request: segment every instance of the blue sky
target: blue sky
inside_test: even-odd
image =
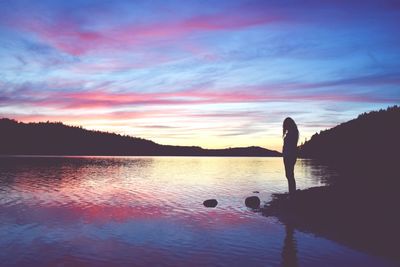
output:
[[[284,118],[290,115],[298,123],[302,141],[316,132],[353,118],[360,113],[400,103],[400,36],[397,31],[400,18],[400,1],[66,1],[0,1],[0,116],[25,121],[61,121],[67,124],[143,137],[165,144],[196,145],[212,148],[256,145],[281,150],[281,125]]]

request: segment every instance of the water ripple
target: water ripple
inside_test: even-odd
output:
[[[279,266],[282,261],[282,253],[285,237],[285,229],[279,222],[271,218],[265,218],[245,207],[244,200],[247,196],[256,195],[263,201],[268,201],[273,193],[287,191],[287,182],[283,173],[282,159],[276,158],[242,158],[112,157],[1,157],[0,163],[0,262],[10,266],[51,266],[66,265],[129,266],[133,265],[204,266]],[[383,266],[387,263],[320,238],[301,233],[296,233],[297,258],[301,265],[315,264],[324,265],[328,259],[333,264],[350,262],[354,265],[366,266],[371,263]],[[335,175],[327,166],[315,165],[311,161],[299,160],[295,173],[299,189],[326,183],[326,177]],[[219,203],[216,208],[210,209],[203,206],[203,200],[215,197]]]

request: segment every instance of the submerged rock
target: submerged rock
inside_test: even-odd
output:
[[[253,191],[253,193],[259,193],[259,191]]]
[[[205,200],[203,203],[204,206],[207,207],[212,207],[212,208],[217,206],[218,203],[216,199],[207,199],[209,200]]]
[[[245,200],[245,204],[247,207],[254,208],[259,208],[260,204],[260,199],[256,196],[250,196],[252,197],[247,197]]]

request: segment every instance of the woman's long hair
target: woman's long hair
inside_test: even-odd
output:
[[[297,126],[295,122],[292,118],[288,117],[284,120],[283,125],[283,138],[289,132],[295,133],[297,135],[297,139],[299,134]]]

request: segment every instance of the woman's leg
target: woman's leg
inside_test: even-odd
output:
[[[288,180],[289,194],[294,194],[296,190],[296,184],[294,174],[294,166],[296,162],[296,158],[286,158],[288,157],[284,158],[285,171],[287,180]]]

